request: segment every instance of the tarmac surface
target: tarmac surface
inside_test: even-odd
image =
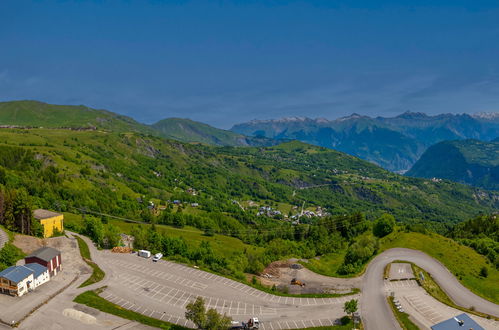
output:
[[[390,269],[389,275],[390,279],[395,280],[410,279],[414,278],[414,276],[411,265],[408,263],[392,263]]]
[[[360,299],[359,309],[366,329],[400,329],[385,298],[393,291],[406,310],[421,328],[427,328],[433,324],[456,315],[456,310],[440,303],[430,296],[412,280],[387,281],[383,279],[384,266],[396,260],[410,261],[430,272],[439,285],[456,303],[466,307],[473,305],[476,310],[498,316],[499,306],[477,296],[461,285],[447,269],[436,260],[421,252],[408,249],[390,249],[377,256],[368,266],[362,278],[362,293],[338,298],[303,298],[275,296],[235,281],[194,268],[162,260],[156,263],[133,254],[117,254],[106,251],[98,251],[88,238],[83,237],[89,246],[92,258],[107,274],[102,282],[83,288],[76,287],[88,277],[83,274],[77,281],[30,316],[20,325],[21,329],[140,329],[148,329],[148,327],[101,312],[73,302],[75,296],[85,291],[107,286],[100,296],[118,305],[145,315],[189,327],[194,327],[184,316],[186,304],[200,296],[204,298],[208,308],[214,308],[238,321],[244,321],[254,316],[260,319],[262,329],[288,329],[335,325],[344,314],[343,307],[345,300]],[[392,270],[394,276],[411,276],[406,265],[396,263]],[[477,318],[478,322],[488,329],[497,329],[498,322]]]
[[[230,316],[235,320],[246,321],[251,317],[258,317],[261,323],[261,329],[287,329],[338,324],[341,317],[345,315],[343,309],[344,303],[351,299],[358,299],[360,295],[352,295],[336,298],[303,298],[276,296],[258,290],[238,282],[214,274],[190,267],[162,260],[156,262],[140,257],[135,254],[119,254],[107,252],[98,252],[97,263],[103,263],[114,269],[107,283],[107,289],[101,293],[102,297],[127,309],[152,317],[189,327],[195,326],[184,318],[185,308],[188,303],[195,300],[198,296],[204,298],[207,308],[213,308]]]
[[[463,313],[462,311],[448,306],[438,301],[432,297],[418,284],[416,280],[399,280],[390,277],[390,280],[384,281],[386,296],[393,295],[395,300],[399,303],[405,313],[409,314],[411,320],[421,329],[430,329],[431,326],[454,317]],[[468,313],[469,316],[485,329],[499,329],[499,321],[479,317]]]
[[[419,251],[402,248],[395,248],[383,252],[371,261],[366,270],[362,287],[362,295],[360,301],[362,319],[365,329],[400,329],[396,320],[387,302],[384,287],[383,273],[386,265],[397,260],[402,260],[412,262],[429,272],[438,284],[457,305],[468,308],[472,306],[477,311],[499,317],[499,306],[476,295],[462,285],[441,263],[424,253]]]

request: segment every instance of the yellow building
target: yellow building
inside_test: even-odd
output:
[[[38,209],[33,212],[34,218],[40,222],[43,227],[44,233],[45,238],[53,236],[55,229],[56,229],[60,232],[64,231],[63,222],[63,214],[57,213],[50,211],[42,209]]]

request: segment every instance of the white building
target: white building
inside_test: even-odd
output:
[[[34,278],[33,271],[27,267],[21,266],[12,266],[0,272],[0,292],[16,296],[21,296],[27,293],[31,289],[33,288]]]
[[[29,263],[31,264],[26,264],[24,265],[25,267],[30,269],[33,271],[34,283],[33,288],[35,288],[49,281],[50,280],[50,276],[48,268],[36,263]]]
[[[13,266],[6,269],[0,273],[0,293],[4,293],[16,296],[22,296],[28,292],[33,290],[40,285],[50,281],[50,275],[47,268],[38,264],[31,263],[20,266]]]

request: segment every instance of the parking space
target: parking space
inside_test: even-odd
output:
[[[390,268],[389,277],[392,280],[411,279],[415,277],[414,276],[412,269],[411,264],[407,263],[392,263]]]
[[[387,280],[386,282],[385,280],[385,288],[390,290],[394,289],[407,288],[412,288],[417,287],[419,286],[416,280],[407,280],[391,281]]]
[[[193,328],[196,326],[193,323],[180,316],[168,314],[166,312],[149,309],[145,307],[134,303],[126,299],[117,296],[108,292],[104,292],[101,296],[107,300],[126,309],[142,314],[146,316],[177,324],[188,327]]]
[[[336,298],[304,298],[275,296],[255,289],[244,284],[197,269],[161,260],[154,263],[149,259],[140,258],[132,254],[114,254],[107,252],[99,252],[98,262],[104,262],[112,266],[113,271],[107,289],[101,293],[102,297],[127,309],[135,311],[144,315],[160,319],[181,325],[189,324],[184,315],[186,305],[198,297],[204,297],[207,308],[213,308],[230,316],[235,320],[246,320],[253,316],[259,318],[262,323],[262,328],[270,329],[300,328],[313,326],[330,325],[336,322],[344,315],[343,306],[345,301],[352,299],[358,299],[359,295],[348,296]]]

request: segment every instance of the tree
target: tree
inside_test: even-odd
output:
[[[373,227],[373,234],[378,237],[383,237],[391,233],[393,230],[395,226],[395,219],[392,215],[384,213],[381,217],[377,219]]]
[[[352,299],[352,300],[345,302],[344,307],[344,312],[351,315],[352,321],[353,319],[353,314],[357,311],[358,307],[358,302],[356,299]]]
[[[205,304],[203,297],[197,297],[195,301],[190,303],[186,307],[186,311],[185,315],[186,319],[191,321],[200,329],[204,329],[207,320]]]
[[[97,245],[101,246],[103,242],[104,236],[104,228],[102,223],[101,220],[92,216],[87,216],[84,220],[84,234],[88,235]]]
[[[186,319],[191,320],[199,329],[212,330],[216,330],[229,329],[232,319],[225,314],[218,313],[215,309],[211,309],[206,312],[205,303],[204,299],[201,297],[197,297],[195,301],[188,304],[186,307],[187,310],[185,314]]]
[[[205,328],[203,329],[210,330],[218,330],[227,329],[230,327],[232,319],[225,314],[222,315],[219,313],[214,309],[210,309],[206,314],[206,321]]]

